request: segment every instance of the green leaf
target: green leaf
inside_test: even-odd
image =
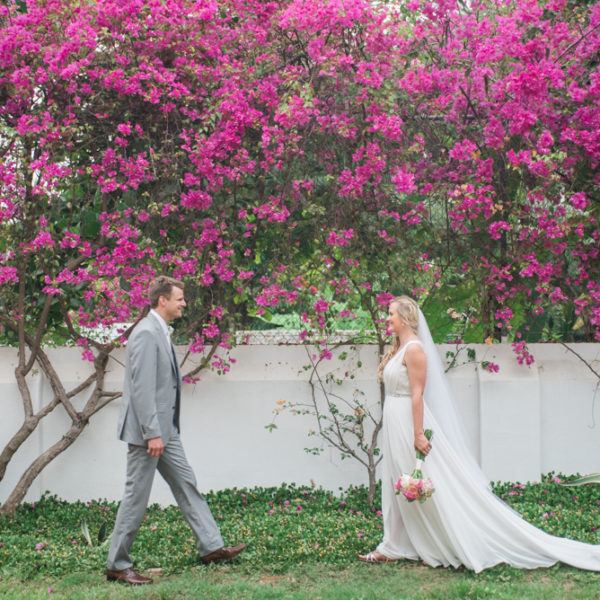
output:
[[[91,536],[90,535],[86,520],[84,519],[81,524],[81,530],[83,535],[87,542],[88,546],[92,546]]]
[[[127,292],[131,291],[131,285],[130,281],[121,276],[119,284],[121,288]]]
[[[101,223],[98,217],[97,213],[90,211],[86,211],[84,215],[83,224],[81,231],[82,235],[82,238],[88,240],[97,238],[99,234],[101,227]]]
[[[98,544],[101,545],[104,540],[105,540],[107,527],[106,526],[106,522],[103,522],[100,527],[98,534],[97,541],[98,539]]]
[[[563,486],[574,486],[590,484],[600,484],[600,472],[597,473],[589,474],[572,481],[566,482],[561,482],[560,485]]]

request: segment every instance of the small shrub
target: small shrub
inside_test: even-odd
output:
[[[382,538],[382,521],[379,511],[368,509],[366,486],[354,486],[337,494],[317,487],[283,484],[278,487],[239,488],[209,492],[205,496],[227,542],[247,542],[250,548],[235,560],[266,571],[283,572],[297,565],[322,563],[336,567],[355,565],[357,554],[374,548]],[[86,522],[91,541],[96,541],[104,526],[108,535],[112,530],[118,504],[106,500],[68,503],[46,493],[37,503],[22,504],[14,518],[1,520],[0,534],[0,575],[29,580],[39,574],[56,577],[72,573],[99,573],[105,569],[108,544],[89,544],[81,530],[81,523]],[[600,511],[600,490],[595,486],[564,488],[557,483],[565,477],[551,473],[538,483],[495,483],[494,491],[533,524],[552,534],[594,543],[599,543]],[[132,551],[137,569],[161,566],[167,574],[199,565],[193,533],[176,506],[163,507],[154,504],[149,506]],[[376,505],[380,505],[380,491],[378,487]]]

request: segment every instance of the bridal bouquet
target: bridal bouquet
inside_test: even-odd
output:
[[[424,479],[421,468],[423,460],[425,460],[425,455],[417,449],[416,454],[416,464],[414,470],[410,475],[406,474],[402,474],[394,486],[396,490],[396,494],[402,494],[410,502],[417,500],[421,503],[431,496],[435,490],[433,483],[430,479]],[[424,431],[425,438],[431,440],[433,433],[429,428]]]

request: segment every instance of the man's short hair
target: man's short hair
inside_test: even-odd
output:
[[[148,293],[151,307],[155,309],[158,305],[159,297],[162,296],[169,299],[174,286],[184,291],[184,283],[179,280],[166,276],[159,276],[150,283],[149,289]]]

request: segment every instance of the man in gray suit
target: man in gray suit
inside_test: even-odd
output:
[[[108,580],[117,580],[136,585],[152,583],[151,579],[135,572],[129,554],[146,509],[156,468],[168,483],[183,514],[194,532],[200,557],[205,564],[234,557],[246,548],[245,543],[233,547],[224,545],[219,529],[206,502],[196,488],[195,476],[185,456],[179,434],[179,418],[181,378],[167,323],[181,316],[185,303],[183,282],[162,275],[152,282],[149,289],[151,311],[134,329],[127,343],[125,379],[118,433],[120,439],[128,443],[127,468],[125,492],[117,515],[108,556],[106,576]]]

